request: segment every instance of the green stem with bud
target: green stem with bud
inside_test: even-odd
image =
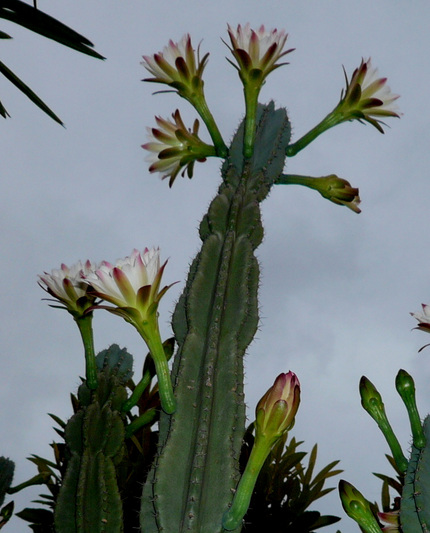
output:
[[[405,472],[408,466],[408,461],[404,455],[399,442],[392,429],[387,417],[381,395],[379,393],[373,384],[364,375],[360,382],[360,393],[362,406],[375,421],[382,432],[389,446],[395,462],[400,472]]]
[[[94,390],[96,389],[98,385],[96,361],[95,357],[94,342],[92,326],[92,320],[93,316],[90,312],[89,314],[75,318],[77,324],[80,332],[84,347],[86,364],[86,380],[89,389]]]
[[[401,369],[396,376],[396,388],[406,407],[410,422],[413,438],[413,443],[415,447],[419,449],[424,448],[426,443],[426,439],[417,407],[415,393],[415,385],[413,379],[406,371]]]
[[[357,522],[364,533],[381,533],[382,531],[370,507],[369,503],[353,485],[342,479],[339,483],[339,493],[343,507],[348,516]]]

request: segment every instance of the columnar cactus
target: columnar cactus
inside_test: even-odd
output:
[[[254,156],[248,161],[243,158],[243,124],[230,145],[229,156],[223,166],[223,182],[200,226],[202,248],[191,267],[187,285],[175,311],[173,325],[179,348],[175,358],[173,376],[178,407],[172,417],[162,415],[160,422],[160,449],[150,478],[145,488],[142,503],[142,530],[148,532],[221,531],[221,519],[230,502],[239,477],[238,461],[245,427],[245,409],[243,393],[243,356],[255,333],[258,323],[257,293],[259,280],[259,267],[254,252],[263,236],[259,205],[283,170],[286,148],[290,138],[290,125],[284,110],[277,110],[271,105],[259,108]]]
[[[81,407],[65,426],[65,440],[71,455],[68,461],[66,474],[58,498],[55,513],[55,526],[57,533],[115,533],[123,530],[122,503],[117,484],[115,466],[121,460],[124,446],[124,423],[121,413],[121,408],[127,397],[124,384],[131,376],[132,357],[126,352],[119,350],[118,346],[113,345],[110,349],[100,353],[98,359],[100,369],[98,373],[98,388],[94,394],[85,382],[79,388],[78,397]]]
[[[45,469],[58,483],[51,499],[57,533],[117,533],[137,528],[138,518],[142,533],[205,533],[240,532],[250,501],[263,493],[260,485],[255,489],[259,470],[278,472],[289,487],[277,484],[275,498],[278,516],[289,517],[286,527],[306,533],[339,520],[306,509],[312,502],[331,490],[323,488],[326,478],[339,473],[332,462],[312,479],[317,447],[313,448],[306,472],[300,462],[306,454],[295,450],[299,444],[293,437],[283,454],[288,430],[293,426],[300,399],[300,382],[293,372],[281,374],[256,408],[255,438],[245,430],[244,375],[244,355],[258,327],[259,265],[254,252],[263,239],[260,205],[275,184],[299,184],[319,191],[323,197],[359,213],[359,190],[334,174],[318,178],[283,174],[286,158],[295,155],[326,129],[349,120],[367,121],[381,131],[380,117],[396,116],[385,78],[377,79],[368,59],[355,71],[334,110],[305,136],[291,144],[291,126],[285,109],[257,103],[260,90],[270,73],[285,63],[277,62],[292,50],[283,50],[288,37],[284,31],[252,30],[249,25],[228,29],[235,68],[243,85],[246,114],[228,148],[205,99],[202,75],[209,56],[194,52],[189,34],[153,56],[144,56],[144,65],[153,77],[146,81],[164,84],[193,105],[208,130],[213,146],[199,140],[197,119],[188,131],[178,111],[173,114],[174,122],[156,116],[157,128],[150,129],[151,141],[142,146],[150,152],[150,172],[160,172],[171,187],[179,174],[192,178],[195,164],[213,156],[222,158],[221,185],[200,225],[201,249],[191,265],[188,278],[173,315],[176,349],[171,376],[167,360],[173,351],[172,342],[162,343],[158,325],[158,302],[169,287],[159,288],[165,264],[160,266],[158,249],[136,251],[115,264],[83,262],[40,276],[42,287],[54,298],[55,306],[68,310],[78,325],[84,345],[86,362],[85,377],[74,402],[75,413],[59,433],[65,439],[66,447],[54,443],[57,465],[38,458],[40,465],[66,470],[59,476]],[[93,311],[103,308],[132,324],[148,346],[154,367],[145,364],[142,379],[135,385],[130,381],[131,361],[127,353],[115,346],[95,358],[92,328]],[[154,373],[158,384],[148,393]],[[266,500],[255,508],[272,507]],[[159,417],[159,432],[151,429]],[[140,456],[136,464],[131,458],[136,451]],[[153,401],[142,408],[146,395]],[[249,457],[248,466],[243,465],[245,455]],[[151,448],[158,437],[157,451]],[[129,473],[135,466],[139,475]],[[287,510],[282,504],[288,498]]]

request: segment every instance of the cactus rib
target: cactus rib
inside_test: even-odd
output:
[[[173,533],[186,531],[214,533],[222,531],[221,518],[229,504],[239,476],[238,462],[245,424],[245,410],[243,390],[243,356],[255,333],[258,323],[257,299],[259,268],[254,253],[263,236],[259,205],[282,170],[290,132],[289,123],[284,110],[274,110],[273,103],[259,108],[254,156],[245,162],[242,155],[243,123],[233,140],[229,157],[223,165],[223,182],[200,226],[202,249],[192,264],[187,284],[175,310],[173,325],[179,347],[174,361],[173,376],[178,409],[171,417],[161,414],[159,452],[143,493],[141,520],[142,530],[148,533],[162,531]]]
[[[429,507],[430,495],[430,416],[427,416],[424,422],[423,427],[426,440],[426,446],[420,449],[412,446],[411,456],[406,474],[402,495],[400,513],[400,522],[403,530],[407,533],[425,533],[430,531],[430,511]]]

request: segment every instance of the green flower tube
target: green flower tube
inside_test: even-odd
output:
[[[176,43],[172,41],[162,51],[150,56],[143,56],[142,65],[155,77],[143,79],[145,81],[166,84],[182,97],[191,103],[201,117],[207,128],[216,149],[216,155],[223,158],[227,157],[228,151],[214,118],[210,111],[205,98],[203,89],[204,85],[202,75],[210,54],[205,54],[201,60],[198,49],[196,54],[192,46],[190,35],[186,33],[180,41]]]
[[[271,450],[280,437],[293,425],[300,401],[300,384],[296,375],[292,371],[279,375],[272,386],[261,399],[257,405],[256,409],[255,438],[253,447],[244,472],[240,480],[231,507],[224,513],[222,524],[227,531],[231,531],[239,527],[244,516],[248,510],[254,488],[260,471]]]
[[[360,202],[359,192],[358,188],[353,188],[349,182],[333,174],[321,177],[316,177],[288,174],[282,174],[276,182],[276,184],[291,185],[301,185],[317,191],[325,198],[338,205],[346,206],[357,214],[361,212],[358,206]]]
[[[243,154],[246,158],[250,158],[253,154],[256,126],[256,117],[258,101],[258,96],[268,74],[285,63],[276,62],[294,49],[283,51],[288,36],[284,30],[279,31],[275,29],[267,32],[262,24],[258,30],[251,29],[249,23],[243,27],[239,24],[235,30],[228,24],[228,33],[232,47],[227,45],[236,61],[237,65],[228,60],[236,69],[243,84],[246,110]]]
[[[51,274],[45,272],[44,274],[39,276],[40,280],[39,285],[61,305],[51,304],[51,307],[65,309],[72,315],[79,329],[84,347],[86,366],[86,378],[88,387],[93,390],[97,388],[97,374],[93,336],[92,325],[92,314],[91,309],[94,304],[96,297],[88,292],[88,286],[84,281],[85,276],[93,272],[96,267],[89,260],[84,263],[80,261],[69,268],[66,264],[62,264],[60,269],[56,269],[52,270]]]

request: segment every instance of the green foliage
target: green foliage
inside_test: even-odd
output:
[[[246,533],[256,533],[265,530],[275,533],[310,533],[318,529],[338,522],[341,518],[334,516],[323,516],[317,511],[308,510],[312,503],[330,492],[335,488],[323,488],[327,480],[343,471],[333,469],[340,461],[333,461],[313,477],[317,456],[317,445],[314,446],[309,456],[307,468],[302,462],[308,452],[297,451],[302,442],[297,442],[294,437],[286,446],[288,436],[286,432],[271,451],[260,474],[254,491],[249,510],[244,519]],[[241,465],[243,470],[246,463],[254,441],[253,430],[253,424],[246,431],[241,460]]]
[[[98,388],[94,391],[90,390],[85,382],[79,387],[78,394],[80,408],[67,423],[64,432],[65,440],[70,454],[65,474],[56,504],[54,520],[57,533],[75,533],[117,532],[122,531],[122,505],[116,477],[115,465],[121,461],[124,447],[124,423],[120,410],[127,397],[125,386],[125,378],[129,376],[131,371],[131,356],[124,350],[120,350],[117,345],[112,345],[109,349],[99,354],[99,367],[103,368],[98,373]]]
[[[14,462],[9,459],[2,456],[0,459],[0,507],[4,502],[5,496],[12,483],[15,466]]]
[[[86,38],[54,18],[44,13],[36,8],[25,3],[20,0],[2,0],[0,4],[0,18],[6,19],[27,29],[75,50],[99,59],[105,59],[93,49],[93,44]],[[2,74],[37,106],[55,121],[62,124],[60,118],[16,75],[4,64],[0,61],[0,73]],[[9,115],[0,101],[0,114],[5,118]],[[12,38],[7,34],[0,31],[0,38],[5,39]]]
[[[139,528],[140,492],[148,471],[155,455],[158,432],[153,430],[154,426],[158,421],[158,413],[160,405],[157,385],[150,387],[151,380],[155,375],[155,368],[149,353],[143,366],[143,374],[146,378],[148,385],[137,403],[137,414],[128,413],[122,417],[125,434],[138,421],[142,420],[147,412],[156,412],[147,423],[139,423],[134,431],[129,432],[129,437],[123,442],[122,455],[120,462],[113,461],[117,486],[120,494],[123,511],[123,523],[117,525],[117,531],[133,531]],[[53,428],[61,438],[62,442],[53,442],[51,446],[54,452],[54,462],[35,455],[29,458],[37,467],[38,473],[34,478],[14,488],[14,492],[21,490],[30,485],[44,484],[49,493],[41,494],[34,503],[42,504],[46,508],[27,508],[15,514],[29,523],[32,530],[38,533],[54,533],[54,511],[57,505],[61,488],[65,484],[68,488],[71,469],[77,469],[75,454],[76,440],[70,438],[71,428],[57,416],[49,414],[59,427]],[[96,394],[100,404],[110,403],[117,408],[121,405],[123,395],[111,390],[117,386],[133,391],[136,386],[131,378],[132,372],[132,357],[125,349],[121,349],[116,344],[96,355],[96,361],[101,385]],[[83,383],[79,390],[78,396],[71,395],[74,415],[71,420],[82,419],[82,412],[94,403],[90,390]],[[170,339],[163,344],[168,358],[173,354],[174,340]],[[98,439],[97,433],[94,437]]]
[[[405,371],[400,369],[396,377],[396,388],[404,403],[408,414],[413,438],[409,460],[405,460],[407,465],[402,469],[403,463],[388,455],[386,457],[396,472],[396,478],[377,473],[373,474],[382,481],[382,511],[387,515],[380,515],[378,504],[369,502],[363,498],[368,505],[372,520],[377,517],[379,523],[391,523],[386,527],[404,533],[425,533],[429,531],[430,521],[430,414],[426,417],[423,424],[421,424],[415,397],[415,385],[412,377]],[[382,425],[378,424],[388,443],[392,442],[391,434],[394,435],[389,424]],[[374,404],[383,405],[382,399],[372,384],[374,391],[371,396],[375,398],[377,393],[378,399]],[[366,529],[364,523],[360,523],[362,531],[374,533],[375,529],[370,527]],[[351,500],[345,510],[352,518],[359,522],[356,516],[347,511],[351,508]],[[367,389],[370,382],[363,376],[360,383],[360,389],[365,382]],[[391,502],[390,488],[398,494]],[[404,455],[398,444],[399,455]],[[386,429],[389,425],[391,433],[387,434]],[[371,412],[372,418],[377,419]],[[369,408],[363,407],[370,412]],[[358,491],[351,486],[353,490]]]
[[[0,529],[8,522],[11,517],[13,513],[14,507],[14,502],[12,501],[7,504],[3,507],[1,507],[3,505],[6,495],[9,491],[13,478],[15,466],[14,462],[7,458],[0,456]]]

